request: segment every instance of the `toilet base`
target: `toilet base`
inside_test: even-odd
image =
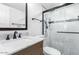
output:
[[[57,50],[57,49],[49,47],[43,47],[43,51],[44,55],[61,55],[60,51]]]

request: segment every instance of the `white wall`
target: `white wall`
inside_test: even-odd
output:
[[[32,18],[36,18],[40,20],[42,20],[42,6],[38,3],[28,3],[28,28],[30,35],[38,35],[42,34],[42,23],[36,20],[32,20]]]
[[[59,23],[51,24],[49,30],[49,38],[47,39],[48,45],[61,51],[62,54],[68,54],[66,55],[70,54],[68,55],[72,54],[70,55],[78,54],[79,56],[79,34],[75,34],[61,33],[57,33],[57,31],[61,31],[72,32],[79,32],[79,21],[72,21],[74,22],[69,22]],[[78,19],[79,13],[79,4],[72,4],[72,5],[57,9],[57,10],[50,12],[49,16],[50,15],[51,15],[50,19],[52,20],[50,21],[56,21],[65,20],[74,19]]]

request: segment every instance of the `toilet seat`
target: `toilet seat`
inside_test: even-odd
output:
[[[61,55],[60,51],[57,50],[57,49],[50,47],[43,47],[43,53],[46,55]]]

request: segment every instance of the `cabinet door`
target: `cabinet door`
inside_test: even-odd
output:
[[[18,52],[17,52],[14,54],[12,55],[43,55],[43,41],[42,41],[38,43],[34,45],[33,45],[30,47],[24,49]]]

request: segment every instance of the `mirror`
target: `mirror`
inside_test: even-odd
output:
[[[27,28],[27,4],[25,3],[0,3],[0,30],[26,30]]]

